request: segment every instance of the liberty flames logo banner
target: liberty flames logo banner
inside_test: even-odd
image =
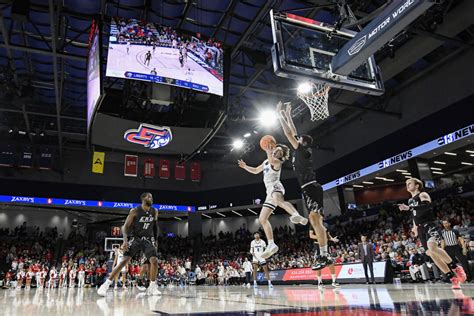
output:
[[[160,127],[147,124],[140,124],[139,129],[131,129],[127,130],[124,134],[124,139],[129,142],[134,144],[143,145],[145,148],[156,149],[163,147],[167,145],[171,142],[172,138],[171,128],[162,126]]]

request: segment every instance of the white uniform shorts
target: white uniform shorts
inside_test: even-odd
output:
[[[269,185],[267,188],[267,195],[264,203],[263,206],[271,209],[274,210],[276,209],[277,205],[273,198],[273,193],[279,192],[283,195],[285,194],[285,190],[284,187],[280,181],[274,183]]]

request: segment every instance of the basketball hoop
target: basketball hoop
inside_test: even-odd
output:
[[[329,85],[322,83],[311,83],[311,91],[307,93],[297,91],[297,97],[301,99],[308,107],[310,110],[311,117],[311,121],[320,120],[324,120],[329,116],[328,103],[328,94],[331,87]]]

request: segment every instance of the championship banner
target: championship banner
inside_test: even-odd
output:
[[[52,168],[53,155],[52,154],[49,150],[48,148],[41,148],[40,151],[38,161],[38,168],[42,170],[51,170]]]
[[[13,148],[9,145],[2,145],[0,148],[0,166],[11,167],[15,166],[14,165],[14,152]]]
[[[162,179],[169,179],[171,171],[170,170],[170,162],[169,160],[161,159],[159,161],[159,177]]]
[[[125,155],[124,172],[124,176],[135,177],[137,177],[138,171],[138,156],[134,155]]]
[[[201,180],[201,166],[199,162],[193,162],[190,164],[191,174],[191,180],[195,182],[200,182]]]
[[[28,147],[24,147],[20,154],[19,163],[19,165],[18,166],[22,168],[32,168],[33,166],[33,151]]]
[[[92,172],[95,173],[103,174],[104,169],[105,157],[105,152],[95,152],[93,153],[92,166]]]
[[[185,180],[186,176],[186,170],[185,163],[176,162],[175,169],[175,179],[178,180]]]
[[[153,159],[149,158],[151,159],[146,159],[144,163],[144,177],[149,178],[154,178],[155,174],[155,172],[154,159]]]
[[[301,281],[313,281],[317,280],[315,271],[310,268],[295,268],[297,269],[277,270],[269,271],[271,281],[279,281],[291,283],[297,283]],[[343,283],[352,283],[365,282],[365,275],[362,263],[357,263],[353,264],[335,265],[337,280]],[[374,275],[376,282],[384,282],[387,271],[386,270],[387,262],[373,262],[374,271]],[[321,275],[323,280],[331,280],[331,274],[329,268],[327,266],[321,270]],[[264,274],[260,272],[257,275],[257,280],[261,281],[265,280]]]

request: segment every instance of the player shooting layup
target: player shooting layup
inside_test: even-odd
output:
[[[267,259],[277,252],[279,248],[274,242],[272,227],[268,219],[277,206],[282,208],[291,215],[290,219],[293,223],[298,224],[306,225],[308,220],[299,214],[292,204],[284,200],[284,196],[285,190],[280,180],[281,169],[284,162],[289,159],[289,147],[279,144],[272,144],[265,149],[268,158],[262,164],[257,167],[253,167],[247,166],[243,160],[238,161],[239,167],[250,173],[255,174],[264,173],[264,182],[266,187],[267,195],[259,216],[259,220],[263,228],[268,241],[268,245],[266,249],[261,255],[261,259]]]
[[[298,136],[296,129],[291,116],[291,106],[288,102],[286,109],[283,111],[281,101],[277,106],[278,117],[285,134],[288,140],[295,151],[293,158],[293,168],[296,173],[298,181],[301,187],[304,203],[310,213],[309,218],[311,224],[314,230],[320,249],[320,254],[312,268],[316,271],[333,262],[328,255],[327,234],[326,229],[323,224],[324,213],[323,204],[323,191],[322,186],[317,182],[313,167],[311,146],[313,141],[312,137],[308,135],[304,135]]]
[[[136,207],[131,209],[123,227],[123,235],[124,241],[122,246],[125,251],[123,259],[113,270],[106,281],[101,286],[98,290],[98,294],[102,296],[106,296],[107,291],[114,279],[129,262],[131,259],[142,251],[149,260],[151,265],[150,270],[150,284],[147,291],[147,295],[158,295],[162,294],[158,290],[156,280],[158,265],[157,253],[155,241],[157,236],[158,211],[152,207],[153,198],[151,193],[146,192],[141,195],[142,204]],[[127,237],[131,235],[130,241]]]

